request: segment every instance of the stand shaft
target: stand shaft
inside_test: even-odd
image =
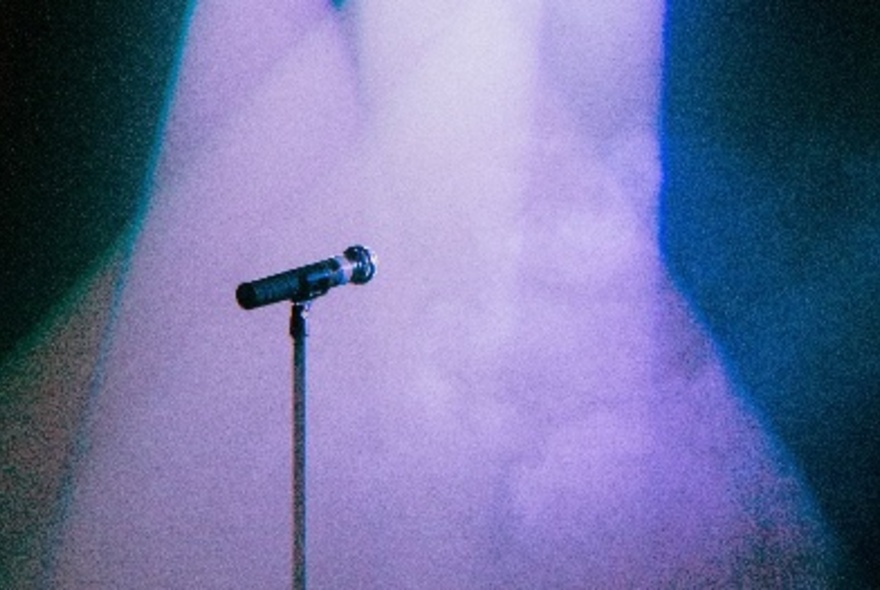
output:
[[[307,325],[308,303],[294,303],[291,310],[290,333],[293,342],[292,457],[292,520],[293,533],[292,544],[293,590],[306,590],[306,500],[305,496],[306,452],[306,342],[308,334]]]

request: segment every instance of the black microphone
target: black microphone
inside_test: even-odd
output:
[[[296,302],[304,302],[323,295],[331,288],[349,283],[364,284],[374,276],[376,271],[377,259],[366,247],[358,245],[347,248],[342,255],[239,285],[236,291],[237,302],[244,309],[252,309],[285,300]]]

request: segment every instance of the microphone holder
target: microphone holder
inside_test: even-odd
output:
[[[290,331],[293,346],[292,371],[293,382],[292,401],[292,582],[293,590],[306,590],[306,499],[305,494],[306,476],[306,342],[308,335],[308,313],[311,301],[299,302],[294,301],[291,306]]]
[[[293,345],[292,440],[292,584],[293,590],[305,590],[306,584],[306,362],[306,342],[308,335],[307,317],[311,302],[315,298],[325,294],[330,288],[348,283],[363,284],[369,281],[375,274],[377,259],[367,248],[359,245],[347,248],[342,255],[302,267],[239,285],[236,291],[236,299],[243,309],[252,309],[288,299],[292,304],[289,330]]]

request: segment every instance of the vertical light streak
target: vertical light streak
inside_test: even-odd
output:
[[[62,583],[156,587],[283,587],[289,571],[289,380],[286,306],[245,314],[231,297],[237,282],[332,254],[351,242],[368,243],[383,259],[379,277],[366,287],[335,292],[316,303],[311,314],[309,428],[309,581],[313,588],[560,588],[759,583],[784,578],[813,582],[823,565],[807,566],[823,547],[800,484],[748,408],[733,398],[713,351],[666,282],[655,247],[656,201],[660,180],[655,123],[661,57],[662,3],[645,0],[574,7],[550,1],[406,3],[369,0],[347,9],[348,29],[315,3],[261,2],[260,16],[242,20],[247,7],[216,1],[201,4],[153,208],[138,244],[92,429],[92,449],[80,477],[58,578]],[[248,36],[235,52],[212,53],[229,30]],[[258,36],[264,21],[277,33],[262,47]]]

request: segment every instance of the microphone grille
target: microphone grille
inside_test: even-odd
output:
[[[367,248],[361,245],[355,245],[346,249],[343,254],[345,258],[353,262],[354,266],[351,278],[351,282],[357,284],[363,284],[372,279],[376,272],[376,267],[379,259]]]

